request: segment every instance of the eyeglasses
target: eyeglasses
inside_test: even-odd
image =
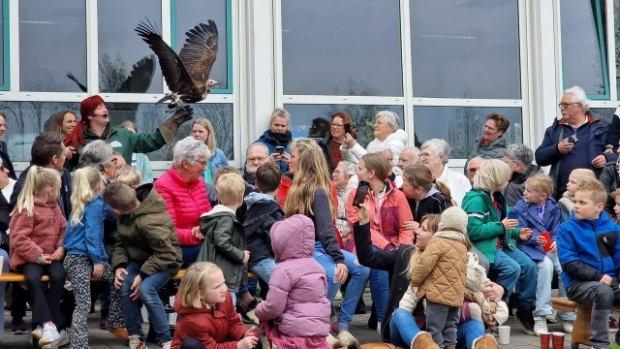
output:
[[[109,114],[102,114],[100,115],[94,114],[91,115],[95,117],[98,116],[100,116],[104,118],[108,118],[109,116]]]
[[[389,125],[389,124],[388,122],[376,121],[375,120],[375,125]]]
[[[111,163],[115,164],[116,166],[118,159],[116,157],[111,159]]]
[[[341,124],[331,124],[331,127],[334,128],[341,128],[345,125]]]
[[[581,104],[579,103],[559,103],[558,106],[561,109],[565,109],[569,107],[570,105]]]
[[[423,153],[419,153],[419,155],[418,155],[420,159],[428,158],[431,154],[429,153],[425,152]]]
[[[262,161],[268,158],[266,157],[253,157],[245,159],[249,162],[257,162]]]

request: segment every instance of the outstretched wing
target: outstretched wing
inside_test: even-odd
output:
[[[170,90],[179,94],[187,94],[194,90],[195,86],[182,61],[169,45],[165,43],[157,29],[147,20],[147,23],[141,22],[135,30],[150,47],[158,57],[163,76]]]
[[[87,92],[87,88],[84,84],[80,83],[77,79],[72,73],[68,73],[66,76],[71,80],[77,84],[81,91],[82,90],[83,92]]]
[[[118,92],[131,93],[145,93],[149,88],[155,73],[155,56],[152,54],[143,58],[134,65],[130,74],[120,87]]]
[[[209,77],[210,71],[216,59],[218,51],[218,32],[216,24],[213,20],[208,20],[208,24],[200,23],[186,33],[187,39],[179,55],[196,86],[198,92],[202,94],[206,89],[206,84]]]

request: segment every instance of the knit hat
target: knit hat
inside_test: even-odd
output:
[[[461,232],[465,235],[467,235],[467,231],[468,217],[467,213],[459,207],[454,206],[445,210],[441,215],[440,224],[439,222],[438,231],[444,230],[447,228],[451,228]]]

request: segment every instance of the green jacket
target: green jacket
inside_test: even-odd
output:
[[[158,150],[167,143],[158,129],[151,133],[134,133],[124,128],[116,128],[108,124],[102,136],[100,137],[88,129],[84,130],[84,136],[87,144],[96,140],[102,140],[111,145],[114,150],[120,153],[128,164],[131,164],[132,156],[133,153],[146,153]],[[73,156],[70,160],[65,161],[65,166],[70,172],[78,167],[79,156],[82,152],[84,146],[80,144],[78,147],[78,153]]]
[[[238,292],[239,287],[242,283],[247,285],[247,264],[243,264],[246,249],[244,229],[242,225],[236,218],[235,212],[222,205],[216,205],[212,210],[204,214],[200,218],[200,230],[205,237],[205,240],[197,258],[198,261],[206,261],[214,263],[222,269],[229,291],[234,292]]]
[[[498,238],[501,237],[503,246],[515,250],[515,246],[511,239],[517,239],[521,228],[516,228],[506,231],[498,218],[497,213],[490,196],[487,192],[481,189],[473,189],[465,195],[462,204],[462,209],[468,213],[468,224],[467,226],[468,236],[473,245],[488,259],[490,263],[494,263]],[[504,212],[508,212],[508,208],[501,193],[495,193],[501,199],[497,202],[504,206]]]
[[[119,241],[114,247],[112,255],[112,269],[124,268],[130,262],[136,262],[142,264],[140,271],[142,278],[160,272],[167,272],[172,276],[177,274],[182,265],[182,253],[172,219],[166,211],[166,203],[154,188],[152,184],[146,184],[137,188],[137,195],[142,204],[133,212],[123,215],[119,215],[117,230]]]

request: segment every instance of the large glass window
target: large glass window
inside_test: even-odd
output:
[[[8,46],[5,50],[5,44],[7,44],[8,40],[5,41],[5,34],[8,34],[8,11],[5,11],[5,5],[8,9],[8,0],[6,1],[0,1],[0,19],[1,23],[0,28],[0,89],[8,89],[8,76],[4,75],[8,74],[8,61],[5,61],[5,55],[9,56],[8,55]]]
[[[331,116],[337,112],[344,112],[350,115],[355,125],[357,132],[357,141],[364,147],[374,139],[374,118],[376,113],[382,110],[390,110],[396,113],[400,119],[401,128],[404,129],[403,116],[404,108],[400,106],[355,105],[310,105],[288,104],[283,106],[291,115],[291,123],[289,130],[294,138],[306,137],[311,138],[323,138],[330,133]]]
[[[218,81],[219,85],[215,86],[214,92],[220,89],[229,89],[229,66],[228,62],[229,56],[228,34],[227,30],[228,24],[227,8],[230,0],[203,0],[199,2],[192,0],[175,0],[175,17],[174,15],[175,28],[173,28],[174,38],[174,47],[176,52],[180,52],[185,42],[186,38],[185,33],[199,23],[207,23],[207,19],[213,19],[217,25],[219,38],[217,58],[211,70],[209,78]]]
[[[422,143],[428,139],[437,138],[446,140],[452,146],[451,159],[465,159],[472,153],[476,140],[481,137],[483,128],[487,115],[493,112],[501,113],[508,118],[511,124],[509,128],[503,137],[507,137],[507,144],[518,143],[523,143],[522,113],[520,108],[474,107],[414,107],[414,113],[416,142]]]
[[[518,0],[410,0],[413,91],[415,97],[498,99],[521,99],[520,72],[518,10]]]
[[[285,95],[352,95],[375,96],[403,96],[399,0],[281,0],[282,24],[282,51],[283,91]]]
[[[101,92],[136,93],[163,93],[163,83],[161,71],[157,58],[145,42],[138,36],[135,29],[140,22],[148,20],[161,31],[161,1],[147,0],[106,0],[98,2],[99,66],[99,87]]]
[[[607,64],[605,55],[606,49],[602,10],[602,1],[596,0],[564,0],[560,2],[561,22],[561,37],[562,67],[564,87],[569,88],[575,85],[581,86],[592,99],[609,99]]]
[[[22,0],[14,3],[19,4],[19,39],[20,61],[20,90],[25,91],[56,92],[81,92],[81,88],[69,78],[69,74],[86,86],[86,12],[84,0]]]

